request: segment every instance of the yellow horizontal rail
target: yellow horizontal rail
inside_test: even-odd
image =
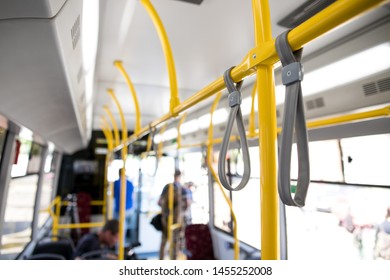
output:
[[[390,105],[382,108],[368,111],[365,112],[353,113],[340,116],[323,119],[310,121],[307,122],[306,125],[308,129],[315,129],[323,127],[328,126],[346,123],[354,121],[369,119],[373,118],[386,117],[390,116]],[[193,144],[181,145],[181,149],[194,148],[207,145],[210,140],[194,143]],[[213,145],[222,143],[223,138],[215,138],[210,141]],[[230,138],[230,142],[233,142],[239,139],[239,135],[232,135]],[[277,133],[281,133],[281,127],[277,127]],[[254,134],[258,133],[258,129],[256,129]],[[252,134],[248,132],[247,135],[248,137]],[[251,138],[252,139],[256,139],[257,135]]]
[[[60,224],[56,227],[59,229],[73,229],[84,228],[88,228],[103,227],[104,225],[104,223],[102,222],[97,222],[95,223],[86,223],[68,224]]]
[[[102,200],[92,200],[90,203],[90,205],[95,206],[104,205],[105,202]],[[62,201],[61,204],[61,206],[67,206],[72,204],[73,203],[75,202],[66,201]]]
[[[177,229],[180,229],[182,225],[180,224],[182,223],[175,223],[177,224],[173,224],[170,226],[170,230],[173,231]]]

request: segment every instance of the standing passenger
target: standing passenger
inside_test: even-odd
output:
[[[125,246],[131,246],[134,241],[135,235],[135,218],[133,208],[133,197],[134,187],[132,183],[126,177],[126,202],[125,223],[124,242]],[[120,197],[121,179],[121,175],[122,169],[119,169],[119,179],[114,182],[114,197],[115,201],[114,214],[114,218],[119,220],[120,206]]]
[[[387,212],[385,219],[380,225],[378,229],[374,255],[376,259],[383,259],[390,260],[390,207],[388,207]]]
[[[181,238],[184,220],[184,213],[188,206],[185,197],[186,197],[185,192],[182,187],[180,182],[181,178],[181,174],[180,170],[175,170],[173,186],[174,190],[174,196],[173,219],[173,224],[182,224],[181,228],[175,229],[172,233],[172,242],[173,250],[172,259],[177,259],[177,254],[180,249],[180,238]],[[162,218],[162,237],[159,255],[160,260],[164,260],[165,250],[168,234],[167,230],[169,211],[169,203],[168,199],[169,195],[169,184],[166,184],[162,192],[158,203],[161,208]]]

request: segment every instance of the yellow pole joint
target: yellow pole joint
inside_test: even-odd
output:
[[[180,103],[180,98],[179,100],[177,81],[174,60],[171,48],[166,31],[160,18],[157,12],[149,0],[140,0],[141,4],[144,6],[150,17],[155,27],[159,37],[162,47],[166,62],[168,70],[170,85],[171,92],[170,105],[170,112],[171,116],[177,116],[177,113],[174,112],[174,110]]]
[[[133,101],[135,108],[136,118],[135,129],[135,133],[138,133],[141,129],[141,114],[138,100],[136,92],[133,84],[130,78],[130,77],[123,66],[122,61],[117,60],[113,62],[115,63],[114,64],[119,70],[125,79],[132,95]]]

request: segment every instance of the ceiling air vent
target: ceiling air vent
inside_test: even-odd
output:
[[[309,0],[300,6],[292,12],[283,18],[278,22],[278,25],[289,28],[294,28],[305,21],[321,11],[333,3],[337,1],[335,0]]]
[[[80,66],[78,71],[77,74],[77,81],[80,85],[81,80],[83,76],[83,68],[84,67]]]
[[[176,0],[179,1],[188,3],[200,5],[203,1],[204,0]]]
[[[390,77],[383,79],[377,81],[377,84],[380,92],[390,91]]]
[[[324,107],[325,106],[324,99],[321,97],[311,100],[306,101],[306,106],[307,110],[312,110],[318,108]]]
[[[368,96],[373,95],[378,93],[378,88],[377,90],[375,82],[371,82],[373,83],[364,84],[363,87],[363,91],[365,96]]]
[[[73,49],[75,49],[79,40],[80,36],[80,14],[76,19],[71,29],[71,34]]]

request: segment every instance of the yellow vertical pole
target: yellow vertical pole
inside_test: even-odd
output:
[[[257,70],[258,110],[259,130],[260,164],[261,219],[261,243],[262,259],[267,260],[274,260],[279,259],[279,241],[278,218],[278,204],[277,181],[276,158],[277,151],[276,148],[277,135],[276,130],[276,108],[274,90],[274,86],[273,65],[258,65]],[[273,39],[272,37],[270,13],[268,0],[252,0],[254,21],[255,39],[256,47],[260,48]]]
[[[106,155],[105,162],[104,183],[103,207],[102,212],[103,216],[103,220],[106,221],[106,218],[111,218],[112,216],[112,205],[111,200],[107,197],[110,190],[110,188],[107,177],[108,172],[109,156],[110,152],[113,148],[113,141],[111,132],[109,127],[108,127],[106,123],[103,127],[102,125],[101,128],[105,136],[107,143],[107,149],[108,151]],[[107,122],[104,118],[104,122],[107,123]]]
[[[61,197],[59,196],[58,195],[55,199],[55,219],[53,219],[52,234],[54,235],[58,235],[58,227],[60,220],[61,201]]]
[[[113,215],[113,202],[114,198],[113,187],[113,183],[111,180],[108,184],[108,190],[109,196],[108,201],[110,202],[106,204],[108,205],[107,217],[109,220],[112,219]],[[106,127],[108,128],[108,134],[111,144],[111,150],[109,147],[109,151],[113,151],[112,150],[114,147],[114,137],[110,128],[110,126],[108,122],[104,116],[102,119],[105,126]],[[107,170],[108,172],[108,164],[109,160],[107,156]],[[107,153],[110,155],[111,155],[111,153]]]
[[[114,132],[115,140],[115,146],[119,146],[120,142],[119,137],[119,133],[117,125],[114,117],[111,111],[107,105],[106,104],[103,108],[109,117],[111,121]]]
[[[167,65],[169,77],[171,93],[170,104],[170,111],[171,115],[175,116],[174,112],[174,108],[180,104],[180,100],[179,99],[177,82],[175,66],[172,51],[169,42],[168,37],[162,22],[157,12],[149,0],[141,0],[142,5],[144,6],[150,17],[155,27],[159,37],[162,47]]]
[[[174,187],[172,183],[170,183],[168,189],[168,206],[169,212],[167,224],[167,237],[169,245],[169,254],[171,261],[173,258],[173,250],[175,249],[173,245],[173,238],[172,229],[174,214]]]
[[[118,256],[119,260],[124,260],[124,230],[125,222],[126,200],[126,167],[127,145],[124,143],[127,139],[127,128],[122,108],[113,90],[111,89],[106,90],[114,101],[118,109],[120,115],[122,127],[122,138],[123,148],[121,152],[123,164],[123,168],[121,169],[120,192],[120,202],[119,225],[119,254]]]
[[[257,81],[255,81],[253,87],[251,95],[251,110],[249,118],[249,122],[248,135],[249,138],[253,138],[256,137],[255,132],[255,99],[257,91]]]
[[[114,61],[114,64],[119,70],[124,77],[126,81],[132,95],[133,101],[135,108],[136,118],[135,129],[134,133],[137,134],[141,129],[141,114],[139,106],[139,104],[136,92],[132,82],[131,81],[130,77],[123,66],[122,61],[116,60],[118,61]]]

